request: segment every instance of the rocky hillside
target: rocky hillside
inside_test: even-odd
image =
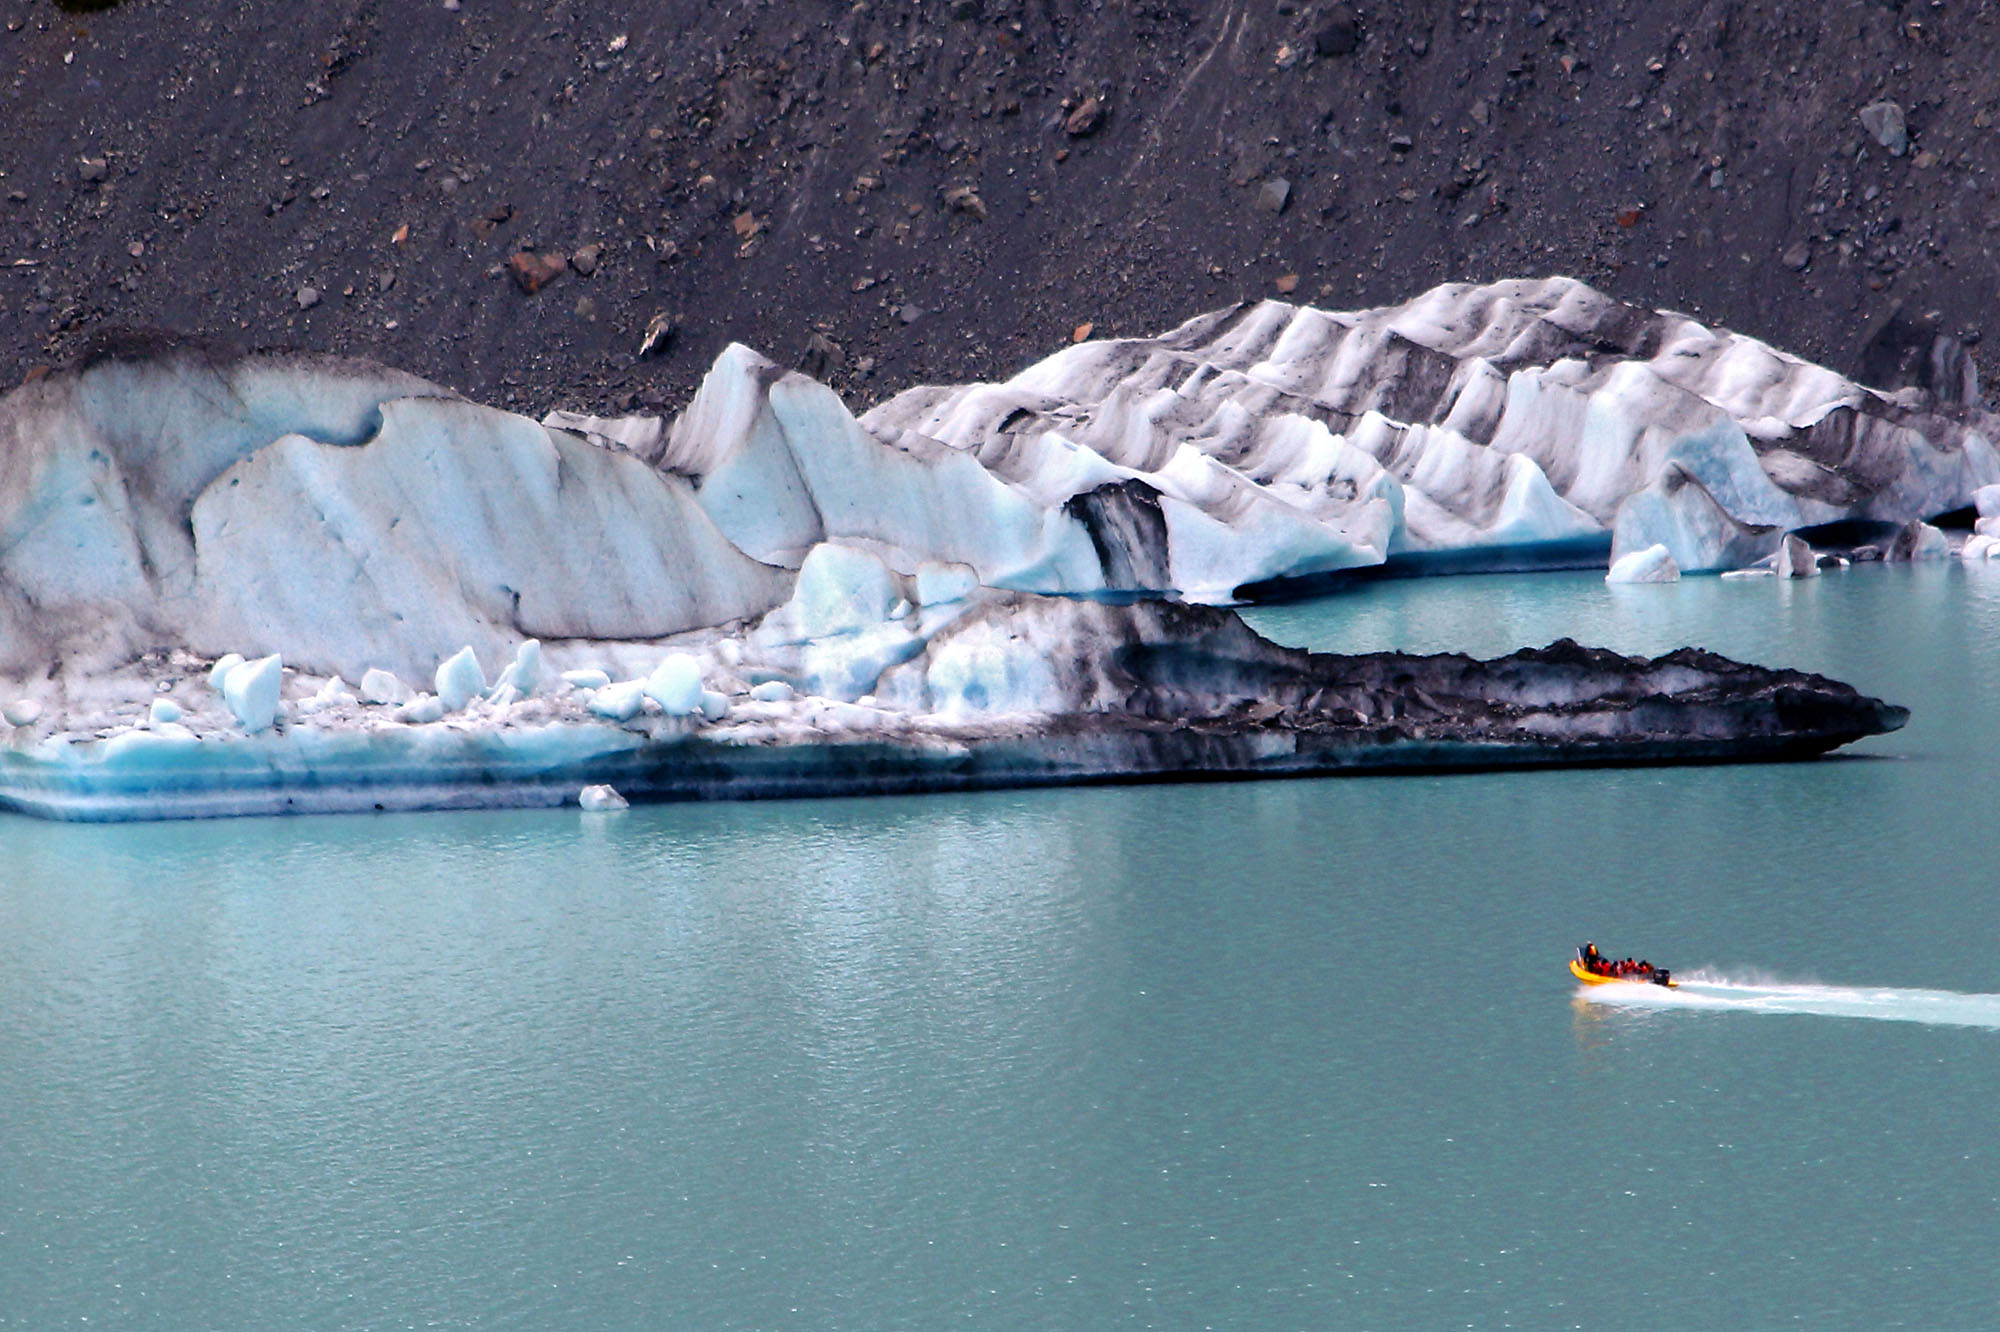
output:
[[[106,327],[170,327],[254,347],[282,345],[371,356],[501,404],[614,408],[682,401],[723,343],[737,339],[818,372],[860,404],[916,382],[1002,376],[1072,337],[1152,332],[1234,299],[1275,294],[1347,307],[1400,300],[1440,280],[1573,273],[1624,299],[1685,309],[1883,384],[1901,379],[1939,331],[1975,341],[2000,280],[1991,196],[2000,159],[2000,29],[1980,5],[1859,0],[1354,3],[1271,0],[431,0],[0,0],[0,382],[15,383]]]

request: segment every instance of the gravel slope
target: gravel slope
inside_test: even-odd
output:
[[[859,407],[912,383],[1003,376],[1091,324],[1093,335],[1153,332],[1237,298],[1277,293],[1348,308],[1402,299],[1440,280],[1572,273],[1624,299],[1682,308],[1880,383],[1899,381],[1936,331],[1975,337],[2000,279],[1992,238],[2000,31],[1987,6],[1822,2],[1331,4],[1118,0],[462,1],[0,0],[0,383],[12,384],[109,325],[148,326],[373,357],[499,404],[608,408],[680,402],[726,340],[810,363]],[[1893,156],[1856,113],[1885,98],[1903,111],[1908,145]],[[507,260],[528,249],[570,265],[534,295],[509,278]],[[654,356],[636,355],[650,321],[665,313],[679,329]]]

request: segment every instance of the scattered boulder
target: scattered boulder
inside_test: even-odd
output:
[[[1086,137],[1094,133],[1102,126],[1107,114],[1104,102],[1096,95],[1086,97],[1071,110],[1063,125],[1065,133],[1072,138]]]
[[[92,186],[103,183],[109,176],[109,164],[107,158],[99,156],[85,156],[80,160],[78,170],[80,183]]]
[[[1903,109],[1895,102],[1884,99],[1869,104],[1861,108],[1858,114],[1863,125],[1878,144],[1895,156],[1901,157],[1908,149],[1907,121]]]
[[[1273,178],[1264,182],[1256,195],[1255,204],[1258,209],[1275,215],[1283,212],[1288,203],[1291,191],[1290,182],[1283,178]]]
[[[310,286],[304,286],[297,291],[295,298],[299,310],[310,310],[319,305],[322,299],[322,294],[317,288]]]
[[[580,248],[570,257],[569,264],[579,275],[586,277],[594,276],[598,268],[605,247],[600,243],[591,243]]]
[[[673,316],[665,312],[653,314],[646,327],[637,355],[642,358],[666,350],[676,332],[677,324]]]
[[[514,254],[507,262],[507,268],[516,284],[524,294],[533,295],[568,270],[568,262],[562,255],[546,255],[524,250]]]
[[[816,331],[809,337],[807,346],[799,361],[798,370],[809,377],[823,381],[831,374],[843,368],[845,363],[844,351],[840,345],[822,333]]]
[[[984,222],[988,216],[987,207],[976,191],[970,186],[958,186],[945,191],[943,198],[948,208],[955,212],[964,213]]]
[[[1342,5],[1332,9],[1313,37],[1315,51],[1322,57],[1334,57],[1350,55],[1360,46],[1362,35],[1358,18],[1349,7]]]

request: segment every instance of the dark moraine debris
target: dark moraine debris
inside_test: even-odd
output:
[[[1256,778],[1543,767],[1714,763],[1804,759],[1904,725],[1909,712],[1817,675],[1748,665],[1692,648],[1648,660],[1564,641],[1486,661],[1459,654],[1316,654],[1272,644],[1228,610],[1163,602],[1121,604],[999,594],[935,636],[926,654],[884,675],[884,693],[894,693],[898,673],[917,673],[956,637],[1001,629],[1024,651],[1056,667],[1058,699],[1043,713],[1001,713],[988,718],[921,716],[913,725],[807,745],[719,746],[683,741],[625,755],[616,773],[597,772],[630,797],[672,799],[928,791],[1063,783]]]

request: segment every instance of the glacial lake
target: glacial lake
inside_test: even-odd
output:
[[[1829,673],[1915,709],[1908,729],[1819,764],[1110,788],[650,809],[330,818],[88,828],[0,818],[0,1329],[1257,1329],[1982,1327],[2000,1318],[2000,567],[1862,568],[1813,580],[1609,588],[1594,574],[1397,581],[1251,615],[1267,634],[1320,648],[1502,651],[1564,635],[1635,652],[1696,645]],[[1585,936],[1708,982],[1615,1004],[1582,1000],[1563,962]]]

